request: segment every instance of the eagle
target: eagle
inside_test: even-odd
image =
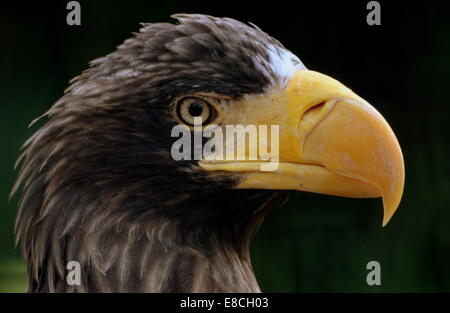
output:
[[[25,143],[16,165],[21,168],[11,194],[20,193],[15,229],[16,239],[27,262],[28,292],[261,292],[252,268],[249,248],[252,238],[270,210],[285,203],[292,194],[301,191],[356,198],[382,198],[384,210],[383,226],[389,221],[400,203],[404,182],[404,163],[399,143],[387,122],[370,104],[335,79],[305,67],[298,57],[256,26],[232,19],[196,14],[175,14],[176,23],[149,23],[107,55],[91,62],[89,68],[71,81],[63,96],[43,115],[45,122]],[[210,159],[174,159],[172,152],[177,137],[171,135],[175,126],[182,126],[195,133],[194,118],[201,118],[201,126],[225,129],[226,125],[278,125],[279,154],[277,168],[270,170],[261,170],[267,159],[248,160]],[[73,261],[79,263],[80,283],[72,285],[67,282],[67,264]],[[246,144],[236,140],[236,146]]]

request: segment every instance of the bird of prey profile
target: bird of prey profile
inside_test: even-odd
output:
[[[29,292],[260,292],[252,268],[249,251],[250,241],[269,210],[284,203],[293,191],[304,191],[358,198],[382,197],[385,225],[398,207],[403,192],[404,167],[401,149],[389,125],[375,109],[344,85],[326,75],[307,69],[297,57],[260,29],[229,18],[218,18],[202,15],[176,14],[177,24],[164,23],[146,24],[133,37],[126,40],[113,52],[91,62],[90,68],[74,79],[62,97],[44,115],[48,120],[25,144],[19,160],[21,170],[12,194],[22,189],[16,224],[16,235],[27,264]],[[171,153],[176,137],[171,136],[171,129],[180,124],[192,129],[194,117],[202,117],[203,126],[248,125],[279,125],[279,165],[274,171],[262,171],[259,166],[266,160],[249,161],[223,160],[175,160]],[[71,285],[66,282],[67,264],[75,260],[80,266],[80,284]]]

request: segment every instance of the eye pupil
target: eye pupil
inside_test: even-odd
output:
[[[201,125],[208,125],[214,120],[217,115],[213,105],[207,100],[197,97],[192,96],[180,99],[176,104],[174,108],[175,109],[173,113],[175,114],[178,121],[189,126],[195,126],[195,124],[200,122]],[[201,119],[198,122],[197,119]]]
[[[194,102],[190,104],[189,109],[189,113],[190,115],[195,117],[200,116],[203,112],[203,105],[201,103],[197,102]]]

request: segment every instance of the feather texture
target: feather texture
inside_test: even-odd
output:
[[[169,151],[173,141],[169,132],[176,123],[170,112],[170,103],[177,96],[195,91],[211,92],[236,97],[260,93],[278,81],[271,67],[267,46],[283,48],[278,42],[258,29],[227,18],[221,19],[208,16],[179,14],[174,16],[181,24],[144,24],[140,31],[107,56],[94,60],[88,70],[72,80],[63,97],[52,106],[44,116],[48,121],[24,144],[24,151],[18,162],[22,164],[12,195],[22,186],[22,190],[16,222],[16,234],[28,266],[29,292],[258,292],[259,288],[253,273],[249,253],[250,240],[269,209],[287,198],[287,192],[231,189],[240,180],[237,174],[207,174],[191,161],[173,161]],[[66,263],[77,260],[81,266],[81,286],[66,285]],[[255,65],[255,58],[262,61]]]

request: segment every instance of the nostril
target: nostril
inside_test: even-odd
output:
[[[324,117],[332,106],[326,105],[327,103],[325,100],[307,109],[302,116],[299,123],[298,131],[302,136],[306,136]]]
[[[325,104],[325,102],[321,102],[321,103],[315,105],[306,110],[303,116],[303,118],[304,118],[310,115],[315,116],[317,116],[318,112],[319,114],[321,110],[324,106]]]

